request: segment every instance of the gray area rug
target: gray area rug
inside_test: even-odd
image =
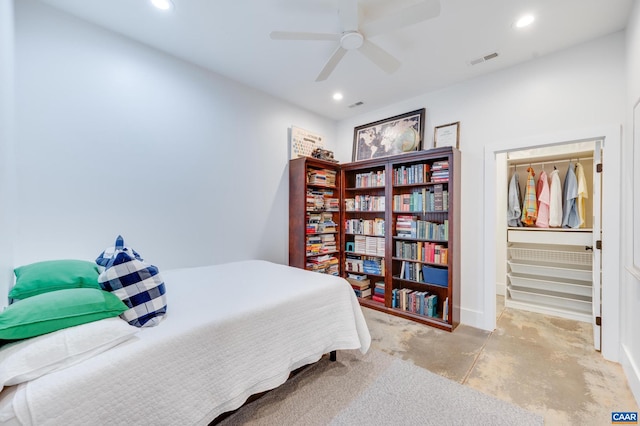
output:
[[[436,425],[543,425],[543,417],[430,372],[411,363],[378,351],[371,350],[365,355],[352,351],[338,352],[338,361],[332,363],[325,358],[303,371],[283,385],[244,407],[222,421],[221,425]]]

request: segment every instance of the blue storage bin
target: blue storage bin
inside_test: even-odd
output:
[[[430,267],[428,266],[423,266],[423,278],[426,283],[428,283],[444,287],[448,287],[448,269]]]

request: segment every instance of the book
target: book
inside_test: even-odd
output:
[[[367,279],[367,275],[363,275],[350,273],[348,274],[348,278],[355,280],[362,281]]]
[[[348,282],[351,284],[352,288],[360,290],[371,287],[370,286],[370,281],[369,279],[363,280],[356,280],[349,278],[347,278]]]
[[[369,298],[372,296],[370,287],[362,290],[354,289],[354,291],[355,295],[360,298]]]
[[[375,294],[371,297],[372,299],[373,300],[382,303],[384,303],[385,302],[383,294],[382,296]]]

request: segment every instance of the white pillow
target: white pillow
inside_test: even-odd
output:
[[[0,347],[0,390],[5,386],[9,386],[35,379],[50,372],[62,369],[90,358],[132,337],[139,330],[118,317],[112,317],[60,330],[47,334],[16,342],[10,343]]]

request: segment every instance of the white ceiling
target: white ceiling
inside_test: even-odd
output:
[[[109,29],[330,118],[339,120],[520,63],[624,29],[634,0],[440,0],[440,16],[370,39],[399,59],[402,65],[394,74],[387,75],[357,51],[350,51],[325,82],[315,82],[316,77],[337,46],[336,41],[293,41],[271,40],[269,35],[272,30],[340,33],[341,29],[337,0],[172,0],[176,7],[169,13],[154,8],[148,0],[40,0],[60,9]],[[382,17],[394,10],[415,4],[421,0],[360,0],[361,19],[372,20]],[[534,24],[523,30],[516,30],[511,24],[526,11],[537,16]],[[498,58],[473,66],[468,61],[493,52],[499,53]],[[344,92],[344,99],[338,103],[331,98],[334,91]],[[347,107],[359,100],[364,105],[354,108]]]

